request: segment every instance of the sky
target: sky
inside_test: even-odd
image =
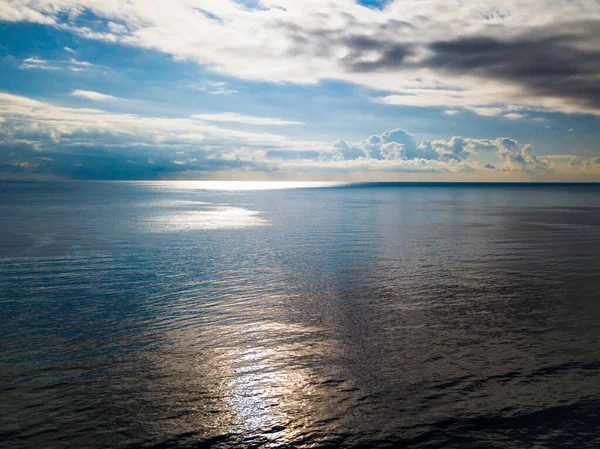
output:
[[[0,0],[0,179],[174,179],[374,181],[600,181],[600,3],[596,0],[389,0]]]

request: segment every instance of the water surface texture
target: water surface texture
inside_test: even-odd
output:
[[[380,185],[327,186],[161,182],[14,182],[0,184],[0,439],[7,448],[381,447],[592,448],[600,445],[600,187],[591,185]]]

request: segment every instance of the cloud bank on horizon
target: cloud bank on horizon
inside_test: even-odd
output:
[[[3,61],[15,76],[4,80],[11,88],[0,86],[0,177],[38,176],[103,179],[144,179],[203,176],[330,177],[389,179],[403,174],[442,175],[449,179],[512,179],[522,177],[549,180],[596,180],[600,175],[600,148],[596,145],[600,115],[600,6],[596,0],[517,0],[509,3],[490,0],[409,0],[381,2],[378,8],[352,0],[254,1],[214,0],[129,1],[107,0],[10,0],[0,3],[0,34],[13,35],[20,26],[34,26],[57,38],[52,48],[32,42],[25,50],[10,42]],[[198,76],[150,79],[155,68],[143,58],[153,54],[168,55],[170,67],[198,66]],[[146,71],[152,99],[120,88],[135,70]],[[89,49],[89,45],[99,45],[104,55],[126,48],[141,52],[127,66]],[[175,87],[199,98],[193,105],[175,101]],[[17,75],[34,77],[39,89],[27,88],[14,79]],[[51,95],[45,94],[59,76],[67,83]],[[368,130],[362,113],[380,126]],[[168,114],[153,113],[162,106],[168,96]],[[419,138],[402,129],[417,126]],[[511,132],[527,139],[523,144]]]

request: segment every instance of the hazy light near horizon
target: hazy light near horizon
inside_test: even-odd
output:
[[[183,181],[140,181],[136,183],[147,185],[150,187],[158,187],[170,189],[199,190],[222,191],[246,191],[269,190],[284,190],[306,188],[321,188],[338,186],[349,184],[344,182],[320,182],[298,181],[200,181],[187,180]]]

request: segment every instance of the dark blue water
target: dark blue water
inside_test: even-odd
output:
[[[379,447],[591,448],[600,446],[600,187],[557,185],[386,185],[274,190],[218,190],[241,186],[183,183],[30,182],[0,184],[0,443],[6,448]]]

